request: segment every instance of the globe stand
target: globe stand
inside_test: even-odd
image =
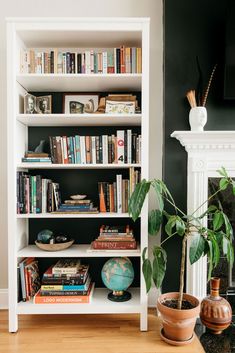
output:
[[[108,299],[111,301],[118,302],[122,302],[127,301],[131,299],[131,293],[130,293],[127,291],[113,291],[108,294]]]

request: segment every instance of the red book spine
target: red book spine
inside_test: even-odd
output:
[[[93,241],[92,243],[92,247],[93,249],[106,250],[123,250],[132,249],[136,249],[137,247],[136,241],[129,241],[131,242],[125,241],[110,241],[112,242],[106,241]]]

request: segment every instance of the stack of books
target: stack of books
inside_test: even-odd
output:
[[[98,238],[94,241],[93,241],[91,245],[91,249],[98,250],[126,250],[128,249],[133,250],[137,248],[137,244],[133,234],[133,232],[129,225],[123,226],[114,226],[102,225],[100,229],[100,233]]]
[[[98,213],[98,208],[94,206],[92,201],[88,199],[84,199],[82,200],[65,200],[64,203],[61,204],[56,212],[65,213]]]
[[[51,157],[52,163],[59,164],[104,164],[115,163],[119,164],[130,163],[141,163],[141,134],[133,133],[131,129],[126,130],[117,130],[116,135],[84,136],[49,136]]]
[[[33,258],[26,258],[22,260],[21,260],[18,265],[18,301],[22,300],[25,301],[32,299],[39,289],[41,284],[40,281],[38,265],[38,261]]]
[[[61,49],[55,48],[44,51],[40,49],[29,49],[21,51],[20,64],[20,73],[44,73],[73,74],[77,73],[82,74],[103,74],[126,73],[142,73],[142,52],[141,48],[133,47],[126,47],[122,46],[118,48],[95,49],[75,49],[72,51],[65,51]]]
[[[51,159],[47,153],[25,153],[25,157],[22,158],[22,162],[27,163],[36,163],[40,162],[45,163],[51,163]]]
[[[47,271],[43,275],[41,288],[34,297],[34,303],[39,304],[78,303],[90,303],[93,294],[94,288],[94,284],[91,280],[89,273],[89,265],[82,265],[78,259],[60,259],[56,264],[49,267]]]
[[[100,212],[107,212],[124,213],[128,212],[128,205],[129,199],[131,195],[135,188],[136,184],[140,182],[141,178],[140,170],[135,170],[132,166],[129,170],[129,180],[123,178],[121,174],[116,175],[116,181],[112,183],[106,182],[98,182],[98,187],[100,208]]]

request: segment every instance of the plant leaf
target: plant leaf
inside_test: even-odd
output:
[[[194,263],[203,255],[205,247],[205,240],[203,236],[201,234],[197,233],[193,236],[193,238],[190,247],[189,256],[191,265],[192,264]]]
[[[152,185],[156,193],[156,195],[158,202],[159,210],[162,211],[163,211],[164,206],[164,202],[162,196],[162,186],[160,182],[160,180],[154,179],[152,183]]]
[[[176,223],[176,216],[170,216],[170,218],[168,220],[167,224],[165,226],[165,230],[168,236],[171,236],[172,234],[172,230]]]
[[[222,213],[220,211],[216,211],[214,214],[213,219],[213,228],[216,232],[216,230],[220,229],[224,222],[224,218]]]
[[[232,187],[233,195],[235,195],[235,181],[233,179],[232,181]]]
[[[148,293],[151,287],[152,270],[152,268],[151,263],[149,259],[145,259],[143,262],[142,269],[146,285],[146,292]]]
[[[214,266],[215,268],[218,264],[220,259],[220,253],[219,246],[217,242],[216,237],[214,235],[210,237],[210,239],[212,244],[213,254],[213,260]]]
[[[225,168],[223,167],[221,167],[221,169],[216,171],[222,176],[228,178],[228,175]]]
[[[152,275],[154,283],[157,288],[160,288],[165,275],[166,269],[167,256],[165,251],[163,248],[156,246],[155,245],[153,252],[154,257],[153,264],[153,271]]]
[[[143,250],[142,255],[142,257],[143,263],[146,257],[146,254],[147,248],[146,246]]]
[[[224,220],[225,228],[227,236],[229,236],[232,240],[233,238],[233,229],[229,220],[226,214],[222,212],[222,213]]]
[[[225,190],[229,184],[229,182],[227,178],[221,178],[219,184],[219,186],[221,190]]]
[[[228,250],[226,255],[227,259],[228,264],[229,262],[230,268],[232,268],[234,261],[234,252],[233,245],[229,240],[228,243]]]
[[[177,215],[176,222],[176,230],[179,235],[182,236],[185,234],[185,224],[183,220],[178,216]]]
[[[138,218],[141,212],[142,207],[145,199],[150,187],[151,183],[152,182],[148,182],[144,179],[139,183],[137,184],[134,191],[131,196],[130,201],[129,199],[128,211],[134,221],[136,221]]]
[[[213,268],[213,251],[212,244],[210,240],[207,240],[208,248],[209,248],[208,255],[208,260],[209,264],[208,271],[208,276],[207,280],[209,281],[211,278],[211,276]]]
[[[159,232],[162,222],[163,217],[162,216],[162,212],[159,210],[153,210],[149,213],[148,226],[148,230],[150,235],[154,235]]]

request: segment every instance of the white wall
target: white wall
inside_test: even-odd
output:
[[[1,3],[0,26],[0,113],[1,128],[0,129],[0,141],[1,145],[0,156],[0,249],[0,309],[2,300],[2,307],[7,285],[7,212],[6,201],[7,197],[6,150],[6,47],[6,39],[5,17],[58,16],[73,16],[77,17],[82,16],[104,16],[151,17],[150,58],[150,167],[150,177],[161,177],[162,164],[162,145],[163,87],[163,75],[162,71],[163,61],[163,36],[162,13],[162,0],[92,0],[88,1],[80,0],[42,0],[38,1],[32,0],[8,0]],[[155,302],[155,293],[150,293],[150,304]]]

